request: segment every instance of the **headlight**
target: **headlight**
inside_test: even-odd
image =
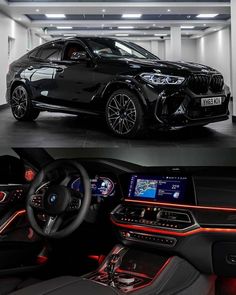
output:
[[[185,78],[183,77],[173,76],[160,74],[154,73],[144,73],[140,75],[142,79],[143,79],[147,82],[153,85],[180,85],[184,82]]]

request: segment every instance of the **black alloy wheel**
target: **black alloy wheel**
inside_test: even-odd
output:
[[[18,85],[20,86],[15,87],[11,95],[10,103],[12,111],[13,114],[16,119],[20,121],[32,121],[36,119],[39,115],[40,111],[33,108],[33,107],[29,98],[29,95],[26,89],[23,85]]]
[[[109,99],[106,106],[106,119],[108,127],[117,135],[124,137],[131,137],[129,138],[135,137],[139,134],[143,127],[143,112],[137,96],[130,91],[126,90],[118,90],[113,93]]]

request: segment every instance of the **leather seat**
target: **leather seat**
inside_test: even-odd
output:
[[[25,280],[18,278],[13,277],[9,278],[8,277],[4,278],[1,278],[0,281],[0,295],[6,295],[12,292],[20,289],[25,288],[29,286],[40,282],[40,280],[32,278]]]
[[[14,295],[66,295],[64,294],[71,295],[79,295],[77,294],[86,295],[94,295],[92,294],[101,295],[116,295],[121,294],[108,286],[104,286],[95,282],[82,278],[77,277],[73,277],[67,276],[69,277],[60,277],[39,283],[23,289],[9,294]]]

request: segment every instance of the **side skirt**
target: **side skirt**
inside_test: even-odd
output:
[[[39,102],[33,101],[32,102],[33,106],[38,109],[42,111],[54,112],[58,112],[72,114],[76,114],[74,115],[80,114],[84,114],[100,116],[103,114],[101,113],[89,110],[80,109],[69,107],[62,106],[58,105],[53,105]]]

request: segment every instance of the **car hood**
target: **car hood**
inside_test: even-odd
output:
[[[149,60],[131,58],[119,59],[119,60],[124,62],[124,61],[128,64],[130,68],[144,70],[160,70],[161,73],[176,74],[183,74],[187,75],[191,73],[204,73],[202,74],[218,73],[216,70],[208,66],[196,63],[190,62],[186,62],[182,61],[178,62],[169,61],[157,60]]]

